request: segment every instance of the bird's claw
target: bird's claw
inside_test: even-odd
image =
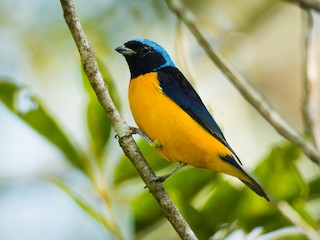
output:
[[[149,183],[156,182],[161,182],[161,183],[163,182],[173,174],[183,167],[187,165],[187,163],[179,162],[178,166],[177,166],[171,171],[167,174],[161,176],[157,176],[151,180],[150,181]]]
[[[150,141],[150,146],[155,147],[153,148],[158,148],[162,147],[162,145],[159,140],[155,140],[151,142]]]
[[[131,134],[137,134],[139,135],[147,141],[147,142],[152,143],[153,141],[138,128],[134,127],[130,127]]]
[[[149,183],[158,182],[159,182],[163,183],[167,178],[171,176],[171,174],[165,174],[167,175],[160,176],[154,177],[156,178],[151,179]]]
[[[150,144],[150,146],[157,148],[162,147],[161,142],[160,144],[159,140],[153,140],[151,139],[138,128],[134,127],[130,127],[131,134],[137,134],[141,136],[143,138]]]

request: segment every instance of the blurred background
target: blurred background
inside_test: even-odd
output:
[[[5,240],[42,239],[115,239],[114,235],[73,200],[71,191],[99,212],[101,201],[97,195],[97,187],[85,167],[77,166],[66,153],[63,143],[54,144],[50,136],[57,130],[40,118],[29,119],[23,118],[28,112],[39,109],[39,103],[71,144],[74,152],[84,153],[102,173],[102,184],[109,195],[115,222],[125,239],[178,239],[177,235],[163,217],[160,210],[123,154],[106,120],[90,123],[95,112],[88,113],[88,108],[94,99],[85,83],[77,50],[63,17],[59,1],[24,0],[12,1],[0,0],[0,81],[4,80],[17,87],[11,109],[0,101],[0,238]],[[208,58],[190,33],[167,8],[165,1],[96,0],[90,1],[76,0],[75,5],[84,29],[105,71],[116,101],[129,125],[135,126],[128,107],[127,90],[130,75],[125,60],[113,49],[132,38],[141,37],[153,40],[164,46],[176,64],[189,78],[223,130],[227,139],[242,161],[246,170],[254,172],[271,197],[278,202],[283,201],[300,214],[300,220],[315,229],[319,229],[320,215],[320,169],[308,159],[294,146],[281,137],[245,100]],[[302,92],[302,68],[303,26],[306,16],[299,6],[285,1],[255,0],[233,1],[229,0],[199,1],[183,1],[193,13],[197,24],[215,49],[222,53],[239,72],[258,89],[293,127],[302,132],[301,100]],[[272,239],[272,233],[278,230],[291,231],[291,239],[307,239],[302,230],[294,225],[281,211],[278,205],[265,202],[244,187],[236,180],[203,170],[188,167],[179,172],[164,184],[172,198],[201,239],[208,239],[220,230],[221,236],[227,232],[230,239],[240,239],[249,233],[253,240],[255,235],[271,233],[263,239]],[[156,156],[152,150],[137,137],[147,159],[158,173],[165,173],[174,166]],[[320,19],[317,12],[313,12],[314,25],[312,35],[315,42],[320,38]],[[95,136],[103,138],[98,157],[92,153],[95,147]],[[3,88],[0,92],[2,102],[10,93]],[[318,47],[314,52],[317,60],[320,52]],[[44,127],[40,130],[31,121]],[[98,128],[93,135],[92,124]],[[319,60],[314,67],[319,70]],[[56,178],[62,185],[54,184]],[[69,189],[63,192],[63,186]]]

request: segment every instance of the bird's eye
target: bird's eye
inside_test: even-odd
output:
[[[142,51],[145,55],[146,54],[149,53],[150,49],[149,47],[144,47]]]

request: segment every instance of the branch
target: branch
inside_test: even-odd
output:
[[[311,35],[313,22],[311,12],[308,8],[305,9],[306,15],[305,19],[303,14],[302,12],[303,17],[302,21],[304,26],[302,31],[304,31],[303,37],[304,41],[303,52],[303,61],[302,59],[303,65],[303,93],[302,108],[302,112],[304,128],[305,135],[308,137],[312,137],[312,122],[311,117],[309,112],[310,100],[310,85],[311,79],[308,74],[309,57],[311,40]]]
[[[179,64],[183,70],[184,74],[193,87],[196,88],[196,82],[194,76],[191,60],[190,62],[190,56],[188,40],[184,35],[183,30],[183,24],[179,18],[176,25],[175,46],[176,52],[178,59]]]
[[[320,150],[320,138],[319,134],[320,126],[320,107],[319,103],[320,99],[319,94],[319,88],[317,85],[318,76],[315,52],[316,52],[316,46],[315,40],[312,39],[312,34],[313,20],[311,10],[303,5],[300,5],[302,10],[302,18],[304,35],[303,38],[304,43],[303,46],[303,90],[302,112],[304,127],[305,135],[311,139],[316,147]]]
[[[166,192],[162,184],[160,182],[150,181],[156,177],[156,176],[145,160],[131,135],[131,132],[129,127],[116,108],[104,83],[103,78],[99,70],[95,57],[93,49],[85,35],[79,20],[76,14],[74,4],[72,0],[60,0],[65,20],[70,30],[78,49],[85,72],[89,79],[90,83],[96,94],[98,99],[101,104],[115,131],[118,136],[120,146],[121,146],[125,154],[130,160],[138,172],[148,188],[157,201],[165,215],[181,238],[182,239],[197,239],[197,238],[179,211],[173,203]]]
[[[320,154],[314,146],[306,141],[303,136],[287,123],[273,108],[264,96],[257,91],[253,86],[228,64],[226,60],[216,51],[212,49],[210,45],[198,28],[192,18],[191,14],[184,6],[175,4],[172,0],[166,0],[169,9],[180,19],[184,22],[205,52],[207,53],[210,59],[227,77],[231,82],[239,91],[246,100],[269,122],[276,130],[282,136],[294,144],[298,145],[303,152],[315,163],[320,166]]]
[[[316,240],[320,240],[320,236],[318,232],[301,217],[288,203],[284,201],[282,201],[277,204],[277,206],[278,208],[286,218],[290,220],[294,225],[302,229],[304,233],[309,239]]]

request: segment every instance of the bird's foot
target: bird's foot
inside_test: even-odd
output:
[[[131,134],[137,134],[139,135],[143,138],[148,142],[151,144],[153,141],[138,128],[134,127],[130,127]]]
[[[187,163],[185,163],[179,162],[178,166],[171,171],[167,174],[160,176],[158,176],[151,180],[150,182],[163,182],[172,175],[176,172],[183,167],[187,165]]]
[[[131,133],[132,134],[137,134],[139,135],[143,138],[153,147],[158,148],[162,147],[161,142],[160,144],[159,140],[153,140],[151,139],[138,128],[134,127],[130,127]]]
[[[155,148],[161,148],[162,146],[162,145],[159,140],[155,140],[151,142],[150,141],[150,146],[151,146]]]

